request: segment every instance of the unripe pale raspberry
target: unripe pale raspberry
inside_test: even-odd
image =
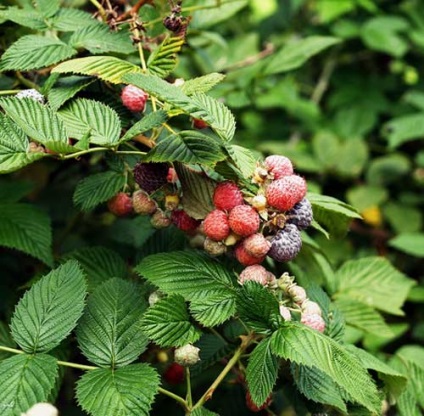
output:
[[[252,265],[245,268],[240,274],[238,281],[240,284],[244,284],[247,281],[253,281],[259,283],[265,287],[268,283],[269,277],[268,272],[262,265],[256,264],[257,265]]]
[[[301,323],[307,326],[320,332],[324,332],[325,330],[326,325],[324,320],[320,315],[316,314],[302,314],[301,317]]]
[[[264,409],[268,407],[271,403],[272,399],[272,394],[267,398],[263,404],[259,406],[254,403],[249,391],[247,391],[246,396],[246,405],[249,410],[253,412],[259,412]]]
[[[185,367],[194,365],[200,360],[199,353],[200,349],[190,344],[175,349],[174,356],[175,362]]]
[[[133,212],[133,205],[131,197],[124,192],[120,192],[108,201],[108,210],[117,216],[124,216],[129,214]]]
[[[135,86],[131,85],[126,85],[123,89],[121,93],[121,98],[123,105],[131,111],[136,112],[141,112],[144,110],[146,102],[148,98],[148,94],[141,89]]]
[[[154,192],[160,188],[167,183],[167,177],[169,168],[167,163],[145,163],[141,162],[136,164],[133,171],[134,179],[141,189],[150,194]]]
[[[280,305],[279,310],[280,314],[286,322],[287,321],[291,321],[292,317],[291,316],[290,309],[283,305]]]
[[[252,256],[244,249],[243,244],[240,243],[235,247],[234,252],[236,258],[242,265],[247,266],[258,264],[262,263],[265,258],[265,256],[260,258]]]
[[[200,249],[204,247],[204,243],[206,239],[205,235],[202,233],[200,233],[198,229],[197,229],[195,234],[191,235],[189,240],[189,244],[191,248],[196,248]]]
[[[227,214],[223,211],[217,209],[210,212],[206,217],[203,223],[203,229],[206,236],[211,239],[216,241],[220,241],[226,239],[230,233],[229,221]]]
[[[243,196],[240,190],[237,185],[233,182],[229,181],[225,181],[218,184],[215,188],[213,198],[213,202],[216,208],[221,210],[228,211],[235,207],[244,203]]]
[[[255,257],[264,257],[268,252],[271,247],[271,243],[260,233],[255,233],[244,239],[242,243],[246,251],[250,254]]]
[[[149,306],[153,306],[154,305],[162,299],[162,295],[157,291],[150,293],[148,300]]]
[[[271,239],[271,248],[268,253],[269,256],[275,260],[281,262],[286,262],[291,260],[295,258],[299,252],[302,246],[302,242],[300,232],[296,226],[292,224],[286,224],[283,230],[278,231],[276,235]]]
[[[166,228],[171,224],[171,220],[162,210],[158,209],[152,216],[150,220],[151,225],[155,228],[160,229]]]
[[[290,210],[285,214],[288,222],[296,225],[300,229],[305,229],[309,227],[313,220],[313,214],[312,207],[310,201],[306,198],[304,198],[299,202]]]
[[[180,202],[180,198],[179,195],[175,194],[170,194],[165,196],[165,209],[170,211],[174,210],[178,207]]]
[[[194,231],[200,225],[200,221],[195,219],[191,217],[183,210],[174,210],[171,214],[171,220],[174,225],[181,230],[187,232]]]
[[[302,287],[295,284],[291,286],[290,286],[287,291],[288,294],[292,299],[295,303],[301,304],[307,299],[307,295],[305,289]]]
[[[269,205],[281,211],[286,211],[292,209],[296,203],[300,202],[305,196],[307,189],[306,181],[301,177],[297,175],[292,175],[286,176],[272,182],[266,189],[266,196]]]
[[[259,230],[260,222],[260,217],[255,209],[248,205],[239,205],[230,210],[229,221],[229,225],[232,231],[241,236],[246,237],[251,235],[255,233]]]
[[[227,248],[225,244],[219,241],[215,241],[210,239],[211,238],[206,238],[203,246],[205,251],[209,254],[213,256],[218,256],[224,254],[227,250]]]
[[[267,200],[265,196],[266,195],[259,194],[252,198],[251,203],[252,207],[253,207],[259,212],[264,211],[267,205]]]
[[[45,103],[45,99],[43,95],[41,93],[34,89],[25,89],[27,90],[23,90],[18,93],[17,93],[15,97],[19,99],[28,98],[43,104]]]
[[[287,157],[279,155],[271,155],[264,160],[264,164],[270,173],[272,173],[275,179],[279,179],[284,176],[293,175],[293,166],[291,161]]]
[[[301,304],[302,312],[303,313],[307,315],[311,315],[316,314],[322,316],[322,311],[318,303],[312,301],[308,299],[307,299]]]
[[[140,190],[133,193],[132,198],[133,208],[135,213],[142,215],[151,215],[156,211],[157,207],[157,203],[152,199],[145,192]]]
[[[58,416],[58,410],[56,407],[49,403],[38,403],[34,405],[25,413],[21,413],[21,416]]]
[[[47,153],[46,149],[41,145],[40,145],[35,142],[30,142],[28,146],[28,150],[26,150],[30,153]]]

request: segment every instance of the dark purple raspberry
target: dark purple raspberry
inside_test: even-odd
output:
[[[313,213],[311,204],[309,200],[304,198],[299,202],[290,210],[286,213],[287,221],[288,223],[296,225],[300,230],[308,228],[311,224],[313,219]]]
[[[144,163],[140,162],[135,165],[133,173],[135,181],[139,185],[141,189],[150,194],[154,192],[167,183],[167,178],[169,167],[167,163]]]
[[[267,254],[272,258],[277,261],[282,262],[286,262],[291,260],[295,258],[301,249],[302,243],[300,232],[297,227],[293,224],[286,224],[283,230],[278,231],[276,235],[271,239],[271,248]]]

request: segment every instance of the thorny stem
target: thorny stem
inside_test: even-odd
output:
[[[103,21],[106,21],[107,19],[107,13],[106,11],[100,3],[96,0],[90,0],[90,1],[97,9],[99,13],[102,18]]]

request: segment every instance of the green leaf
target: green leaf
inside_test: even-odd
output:
[[[238,292],[237,301],[237,311],[243,321],[257,333],[268,334],[277,329],[282,321],[279,311],[279,304],[276,298],[268,289],[256,282],[245,282]]]
[[[358,363],[357,358],[332,339],[325,336],[317,331],[295,322],[285,322],[280,329],[273,334],[271,338],[271,348],[273,353],[283,358],[308,367],[314,367],[331,377],[334,382],[348,393],[352,400],[360,404],[369,410],[378,413],[380,409],[381,404],[376,387],[364,367]]]
[[[388,193],[387,189],[381,187],[364,185],[361,185],[350,189],[347,193],[347,198],[350,204],[351,204],[357,209],[361,212],[368,208],[375,206],[379,206],[388,199]]]
[[[190,414],[193,416],[219,416],[218,414],[207,409],[203,407],[198,407]]]
[[[246,0],[235,0],[228,3],[224,2],[218,3],[214,0],[205,0],[202,4],[208,7],[203,10],[198,10],[194,11],[193,16],[190,27],[193,25],[193,27],[205,29],[206,28],[213,27],[217,24],[221,22],[229,19],[233,16],[239,11],[248,5],[250,3]]]
[[[49,266],[53,265],[52,248],[52,240],[50,220],[46,213],[37,207],[29,204],[14,203],[12,204],[0,204],[0,246],[4,246],[10,248],[19,250],[36,258],[42,261]]]
[[[17,170],[45,156],[45,153],[41,152],[29,152],[29,141],[23,130],[11,120],[11,119],[0,113],[0,174],[12,172]]]
[[[96,101],[81,98],[72,101],[69,105],[58,112],[59,117],[62,119],[70,136],[79,140],[88,133],[90,134],[90,142],[96,144],[106,146],[114,146],[119,140],[121,125],[119,117],[113,109],[102,103]]]
[[[110,367],[115,368],[125,366],[138,358],[147,345],[147,339],[142,331],[141,319],[145,306],[139,289],[135,284],[117,278],[113,278],[100,285],[88,299],[86,308],[77,328],[77,337],[80,348],[88,360],[101,367]]]
[[[177,54],[181,49],[185,41],[184,37],[175,36],[173,37],[166,37],[162,43],[152,52],[148,59],[147,64],[150,73],[158,76],[164,78],[174,69],[177,63]]]
[[[2,416],[15,416],[20,415],[25,412],[36,403],[48,401],[49,395],[53,388],[58,374],[56,359],[51,356],[43,354],[29,355],[23,354],[14,356],[5,360],[0,363],[0,384],[2,387],[0,390],[0,396],[1,412]]]
[[[29,353],[49,351],[57,346],[74,328],[84,309],[84,301],[86,294],[86,286],[83,273],[76,261],[70,260],[42,278],[27,291],[16,307],[12,318],[11,325],[12,336],[22,349]]]
[[[90,78],[86,77],[74,76],[66,77],[60,79],[55,85],[48,93],[48,100],[51,108],[56,111],[67,101],[76,95],[80,91],[82,90],[93,82]]]
[[[380,257],[369,257],[356,260],[351,260],[344,263],[339,270],[337,270],[335,279],[338,284],[337,292],[333,297],[350,297],[382,311],[392,314],[402,316],[404,312],[400,309],[406,299],[410,289],[415,283],[410,279],[393,267],[387,259]],[[386,301],[390,298],[390,302]]]
[[[225,155],[222,150],[219,142],[214,139],[199,132],[189,130],[170,135],[159,142],[144,158],[145,161],[160,162],[181,162],[189,164],[201,164],[209,166],[213,166],[218,161],[225,159]]]
[[[226,145],[225,147],[232,160],[237,168],[241,173],[244,178],[248,178],[252,176],[256,165],[256,159],[251,150],[241,146],[235,145]]]
[[[209,73],[209,74],[188,80],[181,85],[181,89],[186,95],[190,96],[197,93],[206,93],[225,78],[225,74],[215,73]]]
[[[84,211],[89,211],[101,203],[107,201],[115,195],[121,190],[122,190],[126,182],[125,174],[113,171],[105,172],[94,174],[87,177],[78,183],[73,196],[73,200],[75,205]]]
[[[200,338],[201,334],[200,330],[195,327],[190,321],[190,317],[183,297],[178,295],[174,295],[161,300],[147,310],[143,317],[141,326],[143,331],[148,335],[148,337],[161,347],[178,347],[196,342]]]
[[[67,32],[73,32],[82,28],[82,27],[99,24],[98,22],[91,14],[78,9],[70,8],[61,8],[52,20],[52,28],[58,31]]]
[[[35,0],[33,3],[35,7],[35,9],[41,13],[44,17],[50,17],[52,16],[59,10],[60,6],[60,0]]]
[[[116,370],[104,369],[93,370],[83,375],[77,384],[77,399],[81,407],[92,416],[104,416],[107,414],[117,416],[148,416],[154,397],[157,393],[159,386],[159,377],[156,371],[146,364],[134,364]]]
[[[137,273],[158,287],[162,292],[170,294],[179,294],[185,297],[186,300],[204,300],[211,296],[222,293],[227,294],[234,291],[231,274],[224,266],[200,252],[194,251],[189,252],[183,251],[155,254],[144,258],[136,268]]]
[[[391,183],[399,181],[404,176],[409,173],[412,167],[411,164],[411,160],[404,155],[399,153],[392,153],[387,155],[373,158],[368,167],[366,174],[366,180],[370,185],[381,186],[386,186]]]
[[[64,256],[64,260],[72,259],[76,259],[86,274],[89,292],[100,284],[113,277],[124,278],[127,276],[127,265],[123,258],[117,253],[105,247],[100,246],[96,247],[84,247],[76,250]]]
[[[69,41],[69,45],[76,49],[80,49],[82,48],[87,50],[93,54],[98,54],[112,52],[123,54],[130,54],[135,50],[130,38],[126,30],[116,32],[112,31],[108,25],[99,22],[95,25],[88,25],[74,32]]]
[[[34,10],[26,9],[20,9],[16,7],[9,7],[0,11],[0,19],[9,20],[22,26],[30,28],[36,30],[42,30],[47,29],[47,26],[45,20],[41,14]]]
[[[30,70],[47,67],[56,63],[67,59],[76,54],[78,52],[66,44],[56,38],[34,35],[27,35],[21,37],[7,49],[0,59],[0,71],[15,70]]]
[[[36,101],[28,98],[26,99],[7,98],[0,100],[0,105],[6,113],[28,136],[52,150],[62,153],[71,152],[76,150],[68,144],[68,136],[62,122],[52,110]]]
[[[298,68],[304,64],[308,59],[326,49],[340,42],[340,39],[334,37],[322,36],[311,36],[304,39],[291,42],[273,56],[265,69],[265,75],[267,75],[285,72]]]
[[[121,245],[133,247],[137,249],[144,248],[146,241],[158,231],[152,227],[149,216],[141,216],[141,215],[134,218],[118,218],[111,226],[107,228],[106,237],[121,244]],[[168,240],[166,243],[170,243]]]
[[[407,254],[417,257],[424,258],[424,233],[402,233],[392,239],[387,243],[392,247]]]
[[[143,118],[132,125],[121,139],[120,142],[125,142],[142,133],[144,133],[152,129],[160,126],[165,123],[168,118],[167,113],[163,110],[159,110],[143,116]]]
[[[197,321],[208,327],[212,327],[221,324],[233,316],[236,310],[236,301],[233,293],[227,292],[229,293],[221,293],[209,296],[205,299],[190,302],[190,312]]]
[[[141,68],[133,64],[115,57],[107,56],[97,56],[99,57],[89,56],[91,57],[80,58],[68,61],[58,65],[52,71],[52,73],[70,73],[95,76],[103,80],[115,84],[123,83],[123,76],[128,73],[141,72]]]
[[[247,367],[246,368],[246,379],[248,387],[253,402],[258,406],[260,406],[264,403],[271,393],[276,382],[278,374],[279,362],[276,356],[272,353],[270,345],[271,343],[271,338],[265,338],[258,344],[250,355]]]
[[[389,145],[393,149],[409,141],[421,139],[424,134],[424,113],[417,113],[415,114],[404,115],[394,118],[384,125],[383,133],[386,135]]]

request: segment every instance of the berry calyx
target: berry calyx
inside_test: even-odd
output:
[[[121,191],[108,201],[108,210],[117,216],[124,216],[129,214],[133,212],[133,207],[132,198],[127,194]]]
[[[141,215],[151,215],[156,211],[157,207],[157,203],[152,199],[145,192],[140,190],[133,193],[132,197],[132,201],[134,212]]]
[[[264,164],[268,171],[273,174],[274,179],[279,179],[285,176],[292,175],[293,173],[293,167],[292,163],[289,158],[279,155],[271,155],[264,160]]]
[[[299,252],[302,246],[302,242],[300,232],[297,227],[293,224],[286,224],[283,230],[278,231],[276,235],[271,239],[271,247],[268,253],[269,256],[275,260],[281,262],[286,262],[291,260],[295,258]]]
[[[199,355],[200,349],[190,344],[188,344],[175,349],[174,356],[175,362],[185,367],[195,365],[200,359]]]
[[[266,189],[266,197],[269,205],[272,207],[282,211],[286,211],[291,209],[304,198],[307,190],[307,186],[305,180],[301,177],[297,175],[292,175],[288,176],[285,176],[272,182]]]
[[[141,189],[150,194],[154,192],[160,188],[167,183],[167,177],[169,169],[168,164],[164,163],[143,163],[141,162],[136,164],[133,171],[134,179]]]
[[[301,201],[294,205],[294,207],[286,213],[287,222],[294,224],[300,229],[304,229],[308,228],[311,224],[313,220],[313,214],[312,207],[310,202],[307,198],[303,198]]]
[[[215,188],[213,198],[213,202],[216,208],[221,210],[228,211],[239,205],[241,205],[244,203],[242,194],[238,186],[234,182],[230,181],[225,181],[218,184]]]
[[[250,254],[255,257],[262,257],[267,254],[271,247],[271,243],[260,233],[255,233],[244,239],[242,243],[246,251]]]
[[[303,314],[302,312],[301,319],[301,323],[311,328],[320,332],[324,332],[325,330],[326,325],[324,319],[318,314]]]
[[[233,208],[230,212],[229,219],[229,225],[232,231],[239,235],[243,237],[249,236],[255,233],[259,230],[260,222],[260,217],[255,209],[248,205],[238,205]]]
[[[247,267],[241,272],[239,277],[238,282],[243,285],[246,281],[253,281],[265,286],[269,283],[269,275],[267,270],[262,266],[257,264],[253,265]]]
[[[240,243],[235,247],[234,252],[234,254],[239,263],[240,263],[245,266],[248,266],[262,263],[266,256],[262,257],[255,257],[248,253],[245,249],[242,243]]]
[[[171,220],[174,225],[181,230],[187,232],[196,230],[200,223],[201,222],[191,217],[183,210],[174,210],[171,214]]]
[[[123,105],[131,111],[136,112],[141,112],[144,110],[146,102],[148,98],[148,94],[141,89],[133,85],[128,85],[123,88],[121,94],[121,98]]]
[[[227,214],[223,211],[217,209],[210,212],[206,217],[203,223],[203,229],[206,236],[211,239],[216,241],[220,241],[226,239],[230,233],[230,229],[229,222]]]

